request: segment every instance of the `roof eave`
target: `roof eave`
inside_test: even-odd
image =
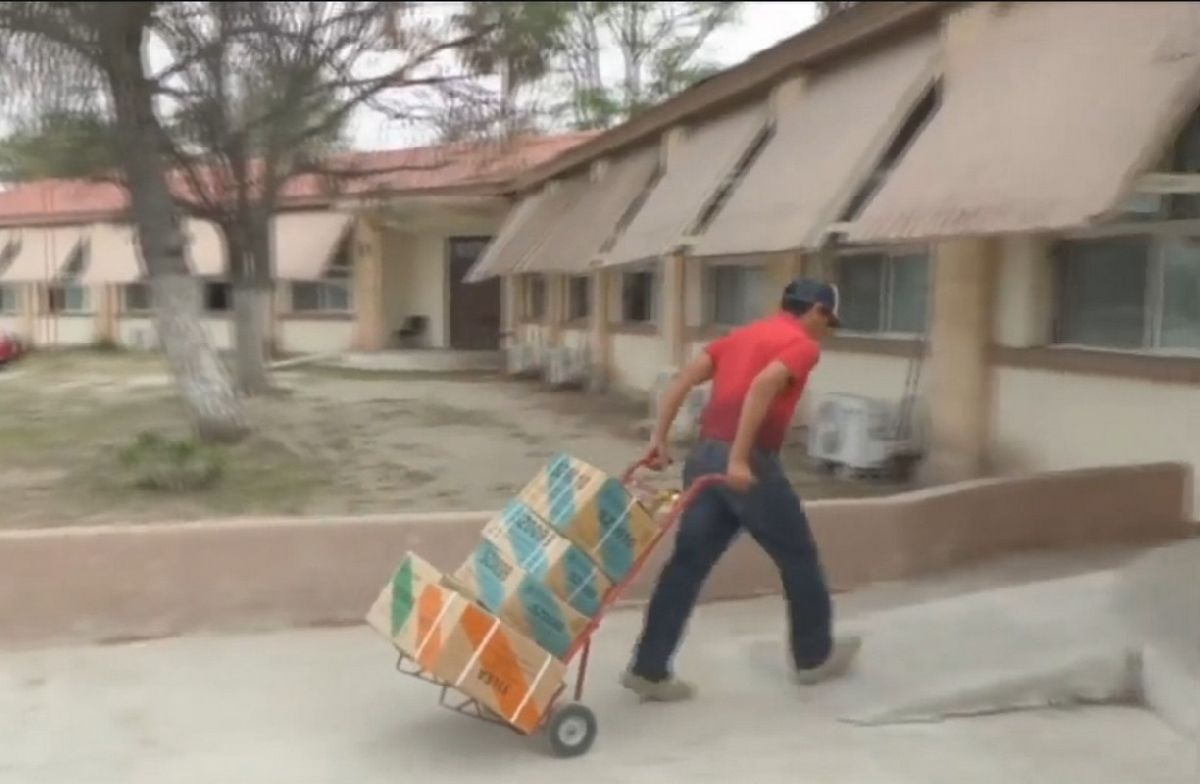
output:
[[[857,46],[869,43],[879,36],[942,15],[959,2],[866,2],[855,5],[728,69],[625,122],[519,175],[514,182],[516,190],[523,191],[593,160],[656,135],[693,118],[745,100],[758,92],[764,92],[789,73],[837,56]]]

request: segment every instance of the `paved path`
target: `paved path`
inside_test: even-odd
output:
[[[837,721],[834,695],[864,688],[892,652],[867,649],[857,681],[801,693],[781,678],[778,663],[765,661],[782,631],[782,610],[777,599],[706,607],[695,620],[679,668],[702,681],[702,696],[692,705],[640,705],[614,685],[640,616],[618,612],[601,631],[588,703],[599,715],[602,734],[590,755],[570,762],[551,758],[543,744],[439,710],[432,687],[393,674],[390,647],[366,628],[297,631],[271,635],[187,638],[126,645],[0,653],[0,783],[22,784],[374,784],[487,781],[495,784],[717,782],[813,782],[817,784],[986,784],[1086,782],[1090,784],[1194,784],[1200,777],[1193,746],[1146,710],[1118,706],[1030,712],[928,723],[865,727]],[[851,610],[853,624],[878,629],[881,641],[895,637],[896,614],[863,615]],[[945,652],[955,648],[954,634],[943,634],[935,641]],[[915,644],[902,656],[921,655]]]

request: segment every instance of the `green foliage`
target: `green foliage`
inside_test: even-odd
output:
[[[184,439],[167,438],[155,432],[148,431],[140,434],[133,443],[120,450],[118,458],[130,484],[141,489],[174,492],[194,491],[210,488],[220,480],[224,472],[224,457],[217,448],[190,438]]]
[[[25,124],[0,142],[0,178],[9,181],[27,181],[48,178],[94,178],[110,174],[118,168],[117,154],[111,125],[99,115],[84,111],[54,110]]]

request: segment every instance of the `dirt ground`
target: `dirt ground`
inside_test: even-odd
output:
[[[638,455],[645,443],[637,425],[646,411],[608,398],[548,390],[536,384],[486,375],[389,374],[301,368],[278,372],[279,394],[248,401],[256,434],[227,451],[225,476],[215,487],[201,492],[171,493],[135,489],[117,466],[116,452],[146,430],[181,435],[187,430],[161,362],[151,354],[76,352],[40,354],[0,374],[0,528],[181,520],[244,514],[341,514],[493,508],[515,493],[554,452],[565,451],[616,473]],[[798,490],[807,498],[878,494],[897,489],[886,485],[843,482],[808,472],[799,449],[788,456]]]

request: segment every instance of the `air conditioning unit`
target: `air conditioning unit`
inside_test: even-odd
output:
[[[823,467],[851,477],[896,475],[920,454],[921,420],[911,399],[900,405],[881,400],[846,394],[827,395],[817,402],[808,434],[808,454]],[[900,419],[903,415],[908,421],[907,425]]]
[[[672,438],[685,439],[693,436],[698,430],[702,414],[708,403],[711,391],[711,383],[693,388],[685,399],[675,420],[671,434]],[[673,369],[665,369],[657,375],[650,399],[650,421],[657,421],[662,398],[678,372]]]
[[[514,343],[508,347],[506,354],[506,369],[509,375],[525,377],[537,376],[540,372],[543,364],[542,350],[539,345],[527,343]]]
[[[588,382],[590,370],[586,349],[582,348],[559,347],[551,349],[546,353],[545,370],[545,381],[553,387],[564,388],[581,388]]]

